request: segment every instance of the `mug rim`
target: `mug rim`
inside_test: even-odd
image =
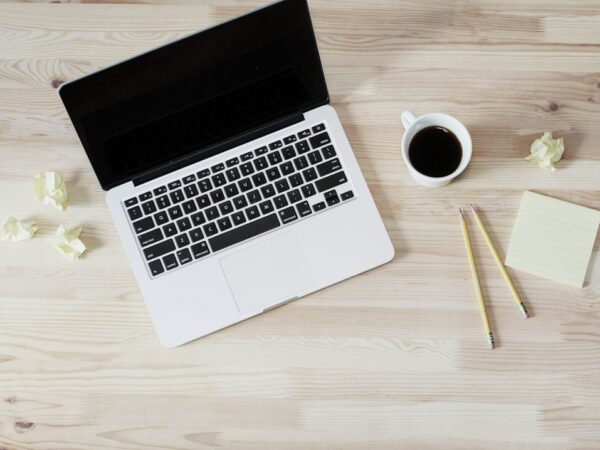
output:
[[[472,142],[470,134],[468,130],[464,124],[453,116],[445,113],[439,113],[434,112],[427,113],[417,117],[405,130],[402,140],[402,155],[404,160],[408,167],[420,176],[428,180],[439,182],[449,181],[461,174],[467,168],[472,156]],[[458,135],[452,126],[448,127],[438,121],[430,126],[439,126],[450,129],[460,141],[463,154],[463,156],[459,165],[452,173],[442,177],[433,177],[424,174],[415,168],[408,157],[408,147],[406,144],[407,136],[418,123],[432,116],[437,116],[454,122],[462,130],[467,142],[469,151],[465,152],[465,146],[462,139]],[[414,136],[413,134],[411,141]]]

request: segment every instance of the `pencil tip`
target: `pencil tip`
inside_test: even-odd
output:
[[[472,204],[470,204],[470,207],[473,212],[477,211],[476,210],[476,205]]]

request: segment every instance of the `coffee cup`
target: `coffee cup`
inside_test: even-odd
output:
[[[472,143],[470,135],[465,126],[458,120],[450,115],[439,113],[431,113],[416,117],[411,111],[404,111],[400,117],[405,130],[402,140],[402,155],[411,176],[418,183],[426,187],[441,187],[448,184],[465,170],[469,163],[472,155]]]

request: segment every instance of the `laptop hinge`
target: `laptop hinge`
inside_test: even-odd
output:
[[[236,147],[289,126],[300,122],[304,120],[304,113],[295,113],[273,121],[267,124],[238,135],[234,137],[201,149],[191,154],[176,160],[165,163],[131,179],[135,187],[181,168]]]

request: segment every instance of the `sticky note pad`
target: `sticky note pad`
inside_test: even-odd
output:
[[[505,262],[507,266],[577,287],[582,287],[600,223],[600,211],[526,191],[523,196],[509,246]]]

